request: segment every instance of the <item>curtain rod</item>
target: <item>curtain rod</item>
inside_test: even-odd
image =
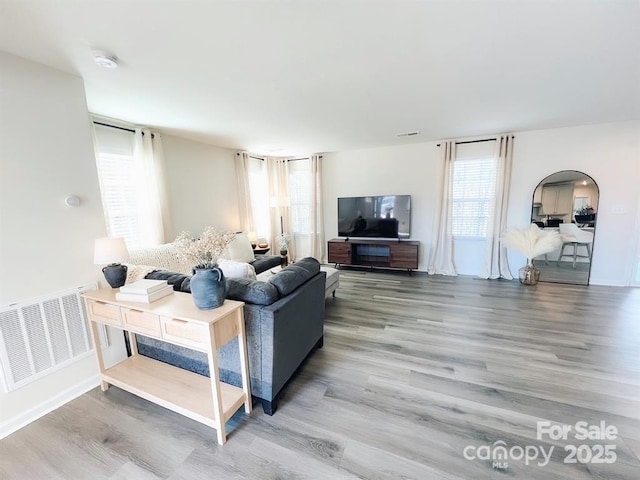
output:
[[[265,158],[263,157],[259,157],[252,155],[249,154],[248,157],[254,159],[261,160],[265,160]],[[236,156],[240,156],[241,154],[241,152],[237,152],[236,155]]]
[[[135,133],[135,130],[130,128],[113,125],[100,122],[96,121],[93,121],[94,124],[103,126],[111,128],[118,129],[125,131],[132,132],[130,133]],[[154,138],[154,134],[152,132],[151,137]],[[144,136],[144,132],[140,132],[143,134]]]
[[[290,158],[284,158],[284,160],[289,161],[293,161],[306,160],[310,158],[310,156],[306,157]],[[249,155],[249,159],[250,158],[261,160],[265,160],[266,158]],[[240,155],[239,151],[237,154],[236,152],[236,156],[238,156]],[[324,157],[321,155],[317,155],[321,158]]]
[[[485,139],[473,140],[465,141],[455,142],[456,145],[465,144],[479,143],[493,141],[497,141],[497,139],[496,138],[493,138],[489,139]],[[436,145],[439,147],[442,145],[440,143]],[[513,135],[509,137],[512,138],[516,138]]]

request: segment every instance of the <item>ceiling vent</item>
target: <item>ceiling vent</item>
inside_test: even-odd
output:
[[[420,132],[418,131],[411,131],[409,132],[398,133],[397,132],[396,137],[405,137],[416,136],[420,135]]]

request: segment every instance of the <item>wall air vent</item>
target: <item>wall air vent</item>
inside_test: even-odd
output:
[[[92,344],[83,300],[80,295],[85,292],[97,289],[97,284],[91,284],[57,293],[0,307],[0,366],[5,388],[7,392],[46,375],[73,362],[92,354]],[[106,333],[103,328],[99,333],[103,347],[106,347]]]
[[[397,137],[405,137],[416,136],[420,135],[420,132],[418,131],[412,131],[410,132],[397,133],[396,136]]]

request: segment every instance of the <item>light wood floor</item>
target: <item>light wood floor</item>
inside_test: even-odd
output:
[[[213,430],[112,387],[105,394],[95,389],[10,436],[0,442],[0,479],[304,479],[308,478],[425,479],[640,479],[640,289],[574,286],[544,283],[528,288],[516,282],[478,280],[468,277],[454,278],[342,270],[337,298],[328,300],[324,348],[314,354],[288,388],[274,417],[266,416],[258,406],[250,417],[241,412],[232,418],[228,444],[217,446]],[[508,446],[554,446],[553,458],[545,468],[509,458],[507,470],[493,469],[490,460],[466,460],[463,455],[466,446],[490,445],[501,440]],[[618,428],[619,434],[614,441],[536,440],[536,423],[539,419],[572,425],[581,420],[595,425],[603,421]],[[564,464],[565,444],[613,444],[618,458],[614,464]]]

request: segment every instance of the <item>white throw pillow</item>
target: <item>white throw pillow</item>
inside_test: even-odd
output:
[[[250,263],[254,261],[255,257],[253,249],[246,233],[241,234],[237,234],[225,251],[221,257],[226,259],[235,261],[237,262]]]
[[[253,280],[257,279],[256,278],[256,273],[254,267],[248,263],[238,262],[231,260],[220,258],[218,261],[218,265],[222,270],[226,278],[245,278]]]

